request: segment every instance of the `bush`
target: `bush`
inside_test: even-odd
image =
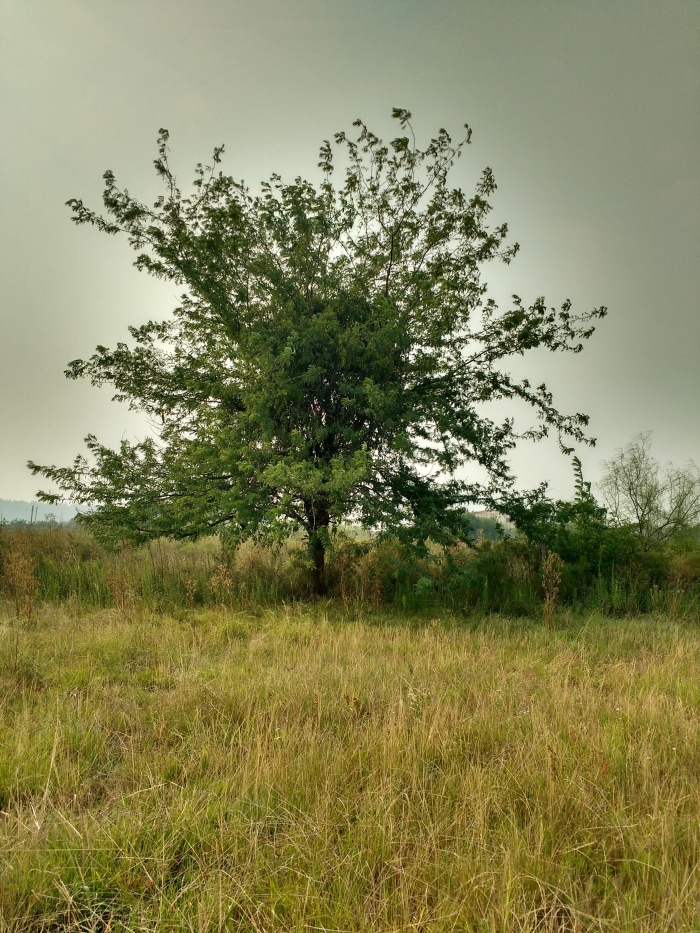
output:
[[[442,606],[459,613],[501,613],[513,616],[543,616],[543,566],[547,554],[556,554],[562,561],[556,603],[567,608],[597,608],[612,614],[648,612],[666,605],[696,607],[700,597],[700,543],[693,536],[645,552],[629,529],[607,526],[589,506],[535,501],[530,514],[520,513],[517,520],[527,533],[497,541],[481,540],[446,548],[431,545],[421,555],[395,539],[338,535],[328,559],[328,597],[339,599],[347,609],[394,607],[409,613]],[[217,537],[189,543],[160,540],[143,547],[109,551],[99,545],[82,529],[0,527],[0,594],[11,603],[14,615],[30,619],[36,602],[71,602],[86,608],[114,608],[125,614],[137,601],[158,610],[177,608],[186,611],[205,606],[252,607],[313,598],[313,575],[304,543],[294,540],[275,548],[252,542],[236,547],[223,546]]]

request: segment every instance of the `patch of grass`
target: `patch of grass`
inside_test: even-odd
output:
[[[283,930],[421,931],[683,931],[700,928],[700,635],[697,626],[654,615],[629,621],[561,615],[549,629],[528,619],[405,619],[377,612],[357,619],[333,604],[237,612],[215,607],[165,615],[125,603],[123,607],[76,615],[63,605],[46,606],[20,631],[9,613],[2,621],[0,648],[0,931],[260,931]]]
[[[523,538],[507,538],[499,542],[479,539],[473,546],[459,545],[445,549],[431,544],[421,556],[394,539],[378,539],[340,531],[328,555],[327,574],[328,594],[354,613],[383,608],[405,613],[448,611],[467,616],[477,613],[550,618],[556,607],[578,612],[596,612],[621,618],[647,613],[666,614],[678,620],[700,620],[700,550],[696,538],[676,541],[663,550],[628,554],[626,560],[610,565],[567,554],[568,563],[555,552],[544,552]],[[16,619],[30,621],[36,606],[46,602],[69,604],[74,612],[112,608],[123,614],[148,610],[176,615],[202,609],[252,610],[314,599],[313,576],[305,542],[298,536],[277,547],[249,540],[235,547],[214,536],[188,542],[159,539],[137,548],[106,549],[81,527],[10,527],[0,524],[0,594],[13,606]]]

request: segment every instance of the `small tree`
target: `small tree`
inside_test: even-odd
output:
[[[693,463],[681,468],[669,464],[663,467],[652,455],[650,434],[641,434],[604,464],[604,475],[599,485],[611,521],[618,526],[633,526],[644,549],[648,550],[688,530],[700,520],[700,473]]]
[[[540,298],[527,308],[516,295],[513,306],[502,313],[486,295],[480,267],[491,260],[510,262],[518,246],[505,247],[506,224],[489,230],[486,221],[496,181],[486,168],[471,198],[447,180],[472,131],[456,146],[444,129],[422,150],[417,147],[407,110],[393,110],[403,133],[387,146],[359,120],[357,138],[335,135],[346,162],[341,186],[333,186],[334,152],[328,141],[320,149],[321,184],[273,176],[258,195],[218,170],[223,148],[215,149],[212,167],[198,166],[192,194],[183,197],[168,161],[167,131],[161,131],[156,169],[166,189],[151,208],[117,187],[112,172],[105,173],[104,218],[77,200],[69,201],[75,222],[126,235],[137,252],[136,267],[186,288],[172,319],[131,329],[133,346],[99,347],[91,359],[72,361],[66,375],[114,385],[117,398],[153,417],[158,435],[111,451],[91,436],[86,439],[93,461],[78,456],[71,468],[29,466],[55,482],[62,494],[40,493],[42,501],[58,501],[61,495],[94,508],[81,518],[102,538],[139,542],[162,535],[189,537],[220,530],[238,539],[258,535],[283,537],[298,529],[306,533],[317,592],[323,592],[325,556],[333,528],[346,518],[397,534],[414,544],[468,537],[468,505],[513,482],[506,457],[519,436],[544,437],[552,428],[560,437],[583,441],[587,416],[559,414],[546,387],[515,379],[499,364],[534,348],[578,352],[604,307],[575,318],[567,301],[557,313]],[[486,401],[522,399],[536,411],[541,424],[518,435],[512,419],[496,424],[483,413]],[[469,463],[484,467],[489,478],[484,484],[456,476]]]

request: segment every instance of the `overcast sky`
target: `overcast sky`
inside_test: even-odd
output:
[[[588,412],[598,445],[581,453],[588,478],[597,478],[600,461],[638,432],[651,430],[659,457],[700,462],[700,308],[700,1],[645,2],[641,0],[478,0],[0,0],[0,498],[33,498],[39,483],[27,471],[25,461],[66,464],[83,449],[82,438],[91,431],[108,444],[143,434],[143,423],[103,391],[63,378],[65,363],[125,337],[127,325],[166,315],[176,303],[177,289],[136,272],[127,243],[72,224],[64,201],[76,196],[99,208],[105,168],[142,200],[158,193],[152,165],[158,128],[169,128],[173,162],[182,180],[221,143],[226,143],[224,170],[253,184],[273,173],[315,177],[319,143],[361,116],[381,136],[397,132],[389,117],[392,106],[408,107],[423,141],[443,126],[456,135],[466,121],[474,128],[473,142],[454,179],[467,188],[486,165],[493,169],[499,186],[494,199],[493,223],[506,222],[522,249],[512,266],[487,269],[485,277],[500,302],[516,291],[528,304],[541,294],[554,306],[571,297],[577,312],[605,303],[611,311],[580,357],[533,357],[525,367],[533,380],[546,380],[562,409]],[[571,464],[550,445],[529,444],[514,459],[523,486],[548,478],[559,496],[572,493]]]

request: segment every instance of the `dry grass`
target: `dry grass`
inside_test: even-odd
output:
[[[4,592],[10,598],[14,611],[15,617],[18,622],[23,618],[30,622],[35,609],[38,584],[35,575],[35,561],[32,556],[26,536],[16,536],[11,545],[3,555],[1,585],[0,592]]]
[[[0,931],[487,931],[700,930],[700,631],[660,617],[629,621],[557,619],[551,632],[538,624],[492,618],[472,627],[449,619],[413,624],[378,616],[361,621],[322,607],[254,613],[191,610],[174,618],[140,611],[125,597],[119,609],[75,617],[58,607],[43,610],[21,637],[18,655],[10,662],[9,608],[4,621],[0,689],[0,851],[2,855]]]

